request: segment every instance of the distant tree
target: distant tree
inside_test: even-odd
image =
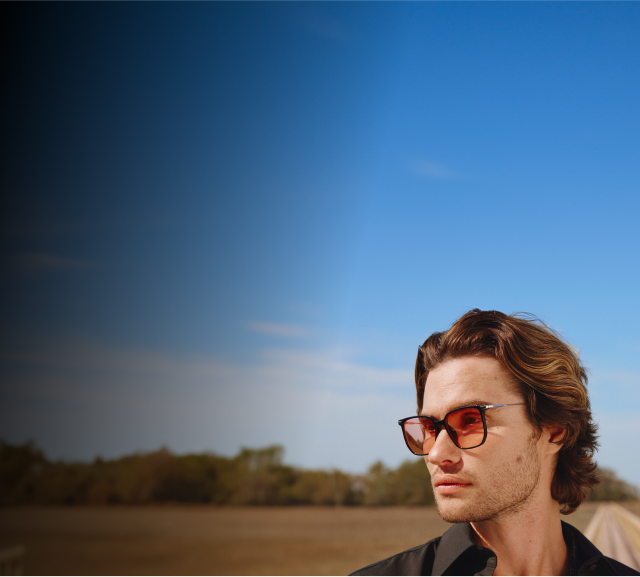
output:
[[[147,504],[168,502],[183,503],[209,503],[217,505],[312,505],[335,506],[361,505],[376,506],[405,505],[410,506],[431,505],[435,503],[428,471],[422,459],[405,461],[397,469],[391,469],[379,461],[373,464],[364,475],[351,475],[338,470],[305,470],[283,464],[284,448],[278,445],[257,449],[243,448],[236,457],[230,458],[207,453],[176,456],[165,448],[150,453],[129,455],[113,460],[96,459],[92,462],[50,462],[33,443],[13,445],[0,441],[0,505],[74,505]],[[640,499],[637,487],[620,479],[609,469],[599,468],[601,483],[589,496],[588,501]]]
[[[380,460],[371,466],[364,477],[364,492],[363,503],[372,506],[397,505],[434,505],[434,498],[431,486],[430,476],[423,460],[409,460],[404,462],[395,470],[388,468]]]
[[[288,492],[288,488],[295,483],[296,478],[295,473],[291,467],[282,466],[282,460],[284,449],[278,444],[261,449],[253,449],[243,448],[238,456],[234,459],[238,466],[236,470],[237,482],[231,503],[239,505],[273,505],[284,504],[284,495]]]
[[[394,501],[393,486],[394,476],[393,471],[384,465],[381,461],[376,461],[368,470],[364,477],[364,495],[363,504],[371,506],[376,506],[395,505]]]
[[[597,473],[600,480],[600,484],[596,486],[587,499],[589,501],[621,501],[636,500],[640,498],[640,493],[637,487],[617,477],[613,470],[602,467],[598,467]]]
[[[408,460],[404,462],[394,471],[392,483],[394,498],[394,503],[400,505],[433,505],[435,502],[431,482],[431,478],[425,463],[421,458],[417,460]]]
[[[361,496],[353,477],[337,470],[332,471],[298,471],[295,482],[289,488],[285,500],[287,504],[304,505],[323,505],[342,506],[360,504]]]
[[[36,492],[42,473],[48,463],[42,452],[30,441],[21,445],[12,445],[0,440],[0,505],[16,505],[31,502]]]
[[[242,448],[240,452],[234,459],[244,465],[249,469],[254,471],[261,470],[273,469],[281,465],[284,454],[284,448],[279,445],[274,445],[259,449]]]

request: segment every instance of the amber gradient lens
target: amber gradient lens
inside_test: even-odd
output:
[[[463,408],[447,414],[445,425],[453,442],[460,448],[466,449],[475,447],[481,444],[484,439],[485,433],[482,415],[479,409],[475,408]]]
[[[445,416],[444,424],[451,439],[455,445],[462,449],[474,448],[482,444],[485,438],[485,428],[481,410],[475,407],[456,409]],[[431,450],[442,427],[442,422],[436,422],[433,418],[420,416],[411,418],[403,422],[403,431],[406,442],[409,448],[414,454],[424,456]]]
[[[433,420],[428,417],[416,417],[403,422],[403,429],[406,442],[410,450],[417,455],[426,455],[432,447],[436,438],[436,428]]]

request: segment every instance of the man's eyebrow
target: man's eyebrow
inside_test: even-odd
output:
[[[457,403],[446,410],[443,415],[461,407],[480,405],[489,405],[494,404],[485,400],[479,399],[472,399],[461,403]],[[424,416],[432,416],[427,413],[423,410],[418,414]]]

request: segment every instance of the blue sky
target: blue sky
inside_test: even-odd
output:
[[[640,311],[637,304],[640,200],[640,4],[629,3],[264,3],[14,5],[10,49],[6,198],[1,216],[3,285],[0,437],[13,443],[32,438],[52,457],[74,459],[150,450],[166,445],[177,452],[210,450],[231,456],[241,447],[283,443],[288,463],[361,471],[378,458],[394,466],[408,457],[396,421],[414,412],[412,369],[418,344],[471,308],[534,312],[578,348],[589,371],[592,405],[602,433],[599,462],[640,484],[635,438],[640,431]],[[346,443],[356,430],[362,444]]]

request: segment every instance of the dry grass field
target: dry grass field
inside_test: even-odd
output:
[[[146,575],[181,574],[271,575],[275,574],[344,575],[370,563],[424,542],[441,534],[449,525],[441,520],[434,508],[321,508],[317,507],[223,508],[200,506],[92,508],[0,508],[0,547],[24,543],[27,547],[26,570],[28,574]],[[583,531],[596,507],[588,502],[566,519]]]

